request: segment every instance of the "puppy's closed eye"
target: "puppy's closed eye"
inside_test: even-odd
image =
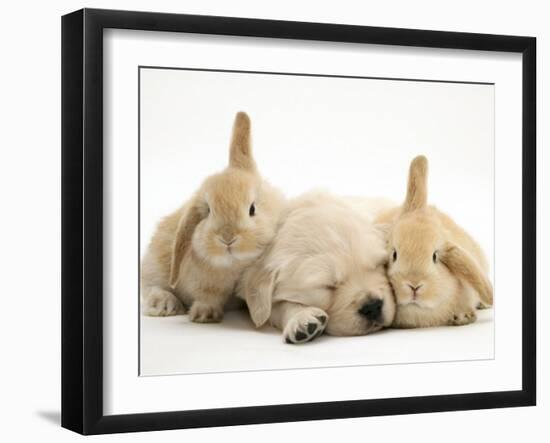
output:
[[[328,284],[324,286],[324,289],[331,291],[335,291],[341,284],[340,282],[333,282],[335,283]]]

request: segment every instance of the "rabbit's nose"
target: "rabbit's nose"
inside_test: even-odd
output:
[[[228,244],[232,243],[236,240],[236,236],[234,231],[230,227],[224,226],[218,233],[222,242],[226,244]]]
[[[222,238],[220,238],[220,241],[227,246],[231,246],[236,241],[236,237],[232,236],[228,237],[229,236],[222,236]]]
[[[379,299],[372,299],[367,302],[359,309],[359,313],[364,316],[371,321],[375,321],[380,319],[382,314],[383,300]]]
[[[411,284],[408,284],[409,288],[410,288],[415,292],[423,286],[423,284],[417,284],[416,286]]]

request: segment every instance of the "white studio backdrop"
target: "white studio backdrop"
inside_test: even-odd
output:
[[[447,211],[481,243],[492,265],[494,221],[494,85],[286,75],[141,68],[141,200],[141,245],[143,254],[158,221],[190,198],[204,178],[226,167],[231,129],[235,113],[241,109],[250,115],[253,128],[254,155],[261,173],[288,196],[293,197],[314,188],[322,188],[339,195],[352,195],[389,198],[399,203],[404,199],[409,162],[418,154],[425,154],[430,162],[429,201]]]
[[[516,316],[522,281],[508,278],[521,266],[521,239],[508,233],[521,231],[521,135],[521,57],[507,54],[420,49],[270,40],[107,30],[104,35],[104,107],[105,187],[111,191],[105,195],[105,231],[104,376],[107,381],[104,405],[108,413],[119,413],[318,401],[517,389],[521,382],[521,323]],[[507,243],[507,255],[500,255],[494,278],[497,297],[495,329],[495,360],[408,365],[405,372],[416,379],[414,385],[398,375],[405,369],[399,366],[369,366],[369,376],[393,382],[378,385],[362,384],[365,368],[327,368],[315,370],[232,373],[163,377],[137,377],[138,279],[137,222],[137,114],[138,66],[174,66],[195,68],[424,79],[495,83],[494,107],[495,129],[491,136],[493,92],[491,87],[483,87],[485,99],[474,119],[465,110],[459,123],[469,128],[485,127],[473,131],[479,138],[471,142],[434,110],[446,103],[435,93],[429,93],[430,123],[435,139],[423,134],[423,145],[433,145],[426,154],[434,157],[431,182],[438,184],[430,199],[457,217],[464,212],[467,200],[486,192],[486,206],[492,203],[492,176],[495,181],[495,219],[507,222],[494,225],[495,245]],[[288,183],[290,165],[281,165],[279,152],[291,143],[294,149],[322,149],[320,165],[327,165],[334,157],[333,147],[342,136],[318,125],[319,121],[326,123],[327,114],[318,113],[306,121],[309,131],[297,120],[287,119],[278,129],[289,127],[290,139],[273,133],[274,114],[262,116],[263,107],[249,98],[250,113],[253,120],[258,165],[273,184]],[[359,141],[347,136],[340,150],[356,157],[352,161],[366,167],[371,175],[383,176],[390,191],[384,195],[403,199],[408,165],[411,158],[418,153],[419,144],[408,144],[405,139],[412,138],[412,127],[403,123],[403,137],[395,136],[392,143],[404,148],[401,171],[397,172],[388,154],[388,139],[379,134],[371,138],[357,129],[368,120],[351,116],[345,128],[361,135]],[[188,165],[183,164],[174,176],[181,191],[143,225],[149,236],[158,215],[179,205],[214,168],[201,152],[220,152],[219,156],[210,155],[223,168],[227,155],[227,144],[234,112],[243,108],[240,100],[214,122],[215,104],[211,102],[209,113],[194,117],[193,124],[202,134],[192,136],[202,145],[189,144],[203,170],[188,183],[182,172]],[[339,168],[308,166],[308,177],[304,175],[303,165],[292,165],[303,176],[292,182],[290,193],[296,193],[315,185],[327,185],[331,190],[350,193],[368,180],[379,190],[379,180],[365,177],[363,169],[354,165],[352,178],[341,188],[333,186],[347,171],[350,162],[341,154]],[[451,165],[464,164],[460,171],[453,170],[435,151],[439,143],[449,143],[444,131],[449,131],[460,140],[454,147]],[[411,94],[407,112],[400,113],[401,123],[411,118],[420,105],[421,93]],[[492,218],[489,211],[482,218],[471,215],[473,221],[457,219],[471,231]],[[168,151],[185,157],[177,136],[159,136],[163,143],[173,143]],[[458,176],[461,190],[451,197],[452,186],[442,189],[445,175]],[[468,188],[470,177],[482,163],[487,173],[479,172],[480,186]],[[498,303],[498,281],[505,281],[507,294],[511,294],[506,303]],[[178,128],[183,105],[172,102],[180,111],[165,114]],[[460,100],[454,95],[455,107],[469,108],[472,104],[462,104],[470,96],[464,91]],[[214,397],[201,395],[203,382],[220,395]],[[499,149],[494,154],[494,175],[490,151],[492,136]],[[487,155],[486,160],[461,160],[470,154]],[[345,370],[345,384],[327,384],[328,379],[341,378]],[[487,242],[491,248],[490,227],[487,234],[473,234]],[[278,141],[276,148],[267,149],[270,134]],[[212,130],[203,129],[204,117],[208,117]],[[480,142],[489,152],[470,146]],[[184,128],[170,129],[182,137]],[[456,153],[458,144],[464,144],[463,153]],[[200,377],[201,383],[192,382],[189,377]],[[282,385],[289,386],[288,392],[277,389]],[[209,93],[203,91],[204,101],[210,100]],[[330,144],[321,138],[320,132],[329,138]],[[477,211],[489,210],[481,203]],[[186,396],[174,396],[180,389]],[[155,174],[164,174],[161,165]],[[247,384],[246,392],[238,388]],[[372,151],[378,152],[373,161]]]
[[[326,189],[336,194],[390,198],[398,204],[404,199],[409,163],[414,156],[425,153],[432,163],[430,186],[432,198],[481,242],[492,266],[494,226],[494,85],[400,80],[191,70],[150,67],[140,69],[140,223],[141,255],[145,252],[157,222],[191,196],[204,178],[226,166],[231,128],[237,110],[248,111],[253,123],[254,154],[262,174],[291,198],[314,188]],[[494,334],[491,311],[481,312],[478,323],[467,328],[436,329],[378,334],[365,338],[333,339],[295,351],[283,344],[279,333],[257,332],[250,321],[228,314],[221,325],[191,325],[185,318],[165,319],[141,318],[140,375],[159,375],[275,369],[307,368],[487,359],[494,357]]]

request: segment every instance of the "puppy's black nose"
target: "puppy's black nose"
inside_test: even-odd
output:
[[[382,314],[383,300],[379,299],[372,299],[367,302],[359,309],[359,313],[364,316],[371,321],[379,320]]]

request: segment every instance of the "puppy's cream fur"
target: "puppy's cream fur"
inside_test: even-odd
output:
[[[241,112],[236,115],[230,149],[229,166],[223,171],[207,178],[194,196],[179,209],[161,220],[152,239],[142,263],[142,305],[144,314],[155,316],[175,315],[186,311],[186,307],[190,306],[190,319],[197,322],[213,322],[222,320],[224,306],[228,301],[243,270],[260,256],[275,234],[277,225],[284,206],[283,196],[259,176],[252,154],[249,116]]]
[[[385,274],[384,265],[386,258],[384,233],[353,209],[347,201],[322,192],[314,192],[298,198],[289,204],[288,212],[273,242],[261,259],[245,271],[238,292],[246,301],[253,320],[258,327],[268,321],[283,332],[285,339],[292,343],[307,342],[324,331],[332,335],[360,335],[369,333],[391,324],[395,311],[395,301]],[[372,322],[358,311],[369,300],[382,300],[382,318]]]
[[[493,289],[488,277],[488,265],[482,249],[473,238],[447,215],[427,203],[427,184],[428,162],[424,156],[417,156],[410,165],[407,194],[404,205],[381,212],[376,218],[376,223],[385,223],[389,224],[388,247],[388,276],[395,292],[398,306],[394,322],[395,327],[418,327],[442,325],[460,325],[473,322],[476,318],[476,308],[480,303],[486,307],[493,304]]]

